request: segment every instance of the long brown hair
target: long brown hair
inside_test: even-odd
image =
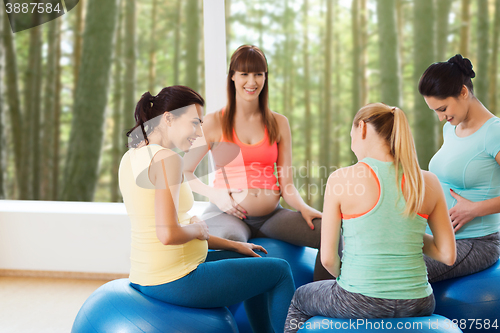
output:
[[[406,199],[406,205],[404,213],[407,215],[418,213],[423,205],[425,191],[423,176],[418,161],[414,142],[409,124],[404,112],[399,108],[386,105],[382,103],[373,103],[362,107],[357,113],[352,124],[357,127],[360,121],[367,123],[371,123],[380,137],[384,139],[389,146],[394,159],[397,180],[396,181],[399,185],[399,167],[402,167],[405,178],[405,185],[403,189],[403,193]]]
[[[268,68],[266,58],[264,54],[258,47],[251,45],[242,45],[234,52],[231,58],[227,80],[227,100],[228,100],[222,120],[222,128],[224,136],[228,141],[233,142],[234,119],[236,110],[236,90],[234,82],[232,78],[236,71],[250,73],[261,72],[265,72],[265,80],[264,85],[259,95],[259,108],[262,114],[263,122],[267,129],[269,138],[269,144],[276,142],[278,138],[278,125],[271,111],[268,106]]]

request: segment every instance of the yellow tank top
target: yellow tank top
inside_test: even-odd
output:
[[[154,199],[155,195],[155,189],[148,176],[149,168],[155,154],[159,151],[166,148],[154,144],[130,150],[122,157],[119,169],[119,185],[131,224],[131,268],[129,278],[131,282],[145,286],[158,285],[174,281],[190,273],[201,263],[205,261],[208,248],[207,241],[195,239],[181,245],[165,245],[160,242],[156,235]],[[189,224],[191,216],[187,212],[192,208],[194,201],[192,192],[188,183],[184,182],[180,187],[178,213],[179,224]]]

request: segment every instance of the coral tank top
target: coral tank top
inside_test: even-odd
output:
[[[248,189],[255,188],[279,190],[275,173],[275,166],[278,156],[278,148],[276,142],[269,144],[269,140],[267,128],[265,128],[264,138],[256,144],[245,144],[239,140],[236,133],[233,128],[233,143],[223,136],[218,145],[212,150],[216,171],[214,183],[214,188],[241,189]]]

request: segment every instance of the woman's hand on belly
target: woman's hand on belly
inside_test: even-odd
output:
[[[214,189],[209,199],[211,203],[215,204],[220,210],[228,214],[233,215],[240,219],[246,218],[247,211],[241,206],[239,204],[236,200],[233,199],[232,195],[237,194],[243,193],[243,190],[239,189],[239,190]]]
[[[472,220],[479,215],[476,210],[477,206],[477,203],[466,199],[456,193],[450,189],[451,194],[457,201],[456,205],[449,210],[449,213],[455,233],[466,224]]]
[[[242,207],[243,207],[249,216],[261,216],[269,214],[276,209],[281,196],[279,191],[267,189],[258,189],[247,189],[241,192],[233,192],[231,195],[233,200]]]

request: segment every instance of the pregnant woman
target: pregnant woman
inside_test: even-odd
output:
[[[430,282],[438,281],[471,274],[485,269],[494,264],[500,257],[500,119],[492,114],[474,95],[472,80],[475,76],[471,62],[458,54],[446,61],[432,64],[423,74],[419,83],[419,90],[430,109],[434,110],[440,121],[446,120],[443,130],[444,143],[431,160],[428,169],[437,175],[444,190],[451,220],[455,233],[457,248],[457,260],[451,268],[430,258],[425,257]]]
[[[268,70],[266,58],[261,50],[252,45],[243,45],[232,54],[227,81],[227,90],[228,102],[226,107],[220,111],[206,116],[203,128],[204,132],[204,140],[197,140],[191,152],[184,157],[185,165],[184,172],[193,190],[209,198],[211,204],[202,216],[209,226],[211,233],[220,237],[245,242],[250,238],[259,237],[275,238],[297,245],[320,248],[321,213],[305,203],[293,183],[292,154],[292,143],[290,127],[286,117],[270,110],[268,106]],[[213,187],[204,184],[194,174],[196,167],[210,149],[217,169]],[[315,280],[332,278],[322,266],[318,254],[314,275]],[[297,212],[282,208],[279,204],[280,196]],[[277,178],[274,173],[276,164]]]
[[[193,141],[201,136],[202,112],[203,100],[199,94],[184,86],[165,87],[157,96],[152,96],[149,92],[144,94],[138,104],[135,113],[136,125],[128,132],[130,148],[121,160],[119,172],[119,184],[131,223],[131,269],[129,278],[132,286],[143,294],[168,303],[189,307],[208,308],[228,306],[243,301],[254,332],[282,332],[288,306],[294,290],[294,285],[289,265],[285,260],[274,258],[250,258],[245,256],[259,257],[253,250],[265,251],[262,247],[252,244],[227,240],[211,236],[204,221],[187,213],[193,205],[193,195],[188,183],[184,181],[182,173],[182,158],[176,151],[189,151]],[[207,256],[207,248],[226,250],[210,252]],[[241,258],[236,258],[235,252],[239,253]],[[230,257],[235,259],[221,260]]]

